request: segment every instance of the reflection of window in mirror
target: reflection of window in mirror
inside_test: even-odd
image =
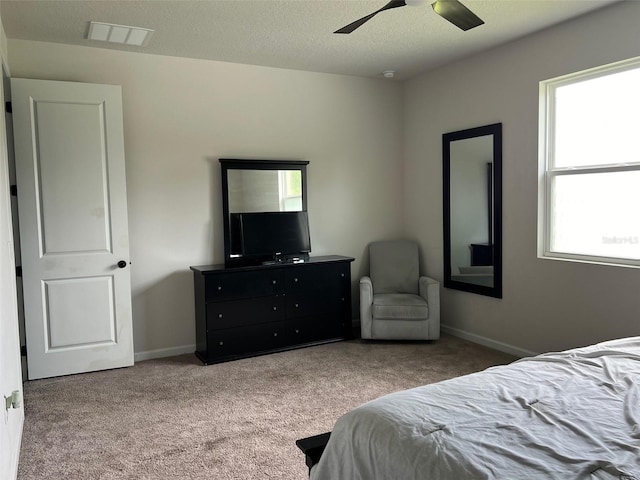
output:
[[[280,211],[302,211],[302,178],[301,171],[297,170],[280,170],[278,175],[279,181],[279,193]]]

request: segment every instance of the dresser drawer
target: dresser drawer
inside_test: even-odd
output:
[[[290,323],[290,328],[300,343],[307,343],[338,338],[344,338],[346,329],[339,317],[328,317],[324,316],[314,316],[297,319]]]
[[[286,272],[285,279],[285,289],[290,293],[317,290],[329,290],[340,291],[345,288],[350,288],[350,264],[313,265],[306,265],[300,268],[292,268]]]
[[[224,329],[277,321],[284,319],[284,298],[281,296],[270,296],[222,302],[211,302],[206,305],[207,329],[210,330]]]
[[[348,292],[340,291],[335,288],[326,288],[313,292],[299,292],[290,294],[285,296],[285,310],[286,318],[295,318],[321,314],[332,315],[337,315],[343,313],[347,313],[347,309],[350,308],[347,301],[347,296]]]
[[[263,324],[254,325],[241,328],[236,328],[221,330],[211,330],[207,333],[208,345],[208,349],[207,353],[209,360],[216,360],[236,356],[246,356],[247,352],[251,352],[254,354],[280,348],[286,345],[291,336],[291,326],[285,322],[275,322]]]
[[[271,270],[239,272],[220,275],[207,275],[205,281],[205,302],[214,302],[253,297],[275,295],[284,291],[284,276],[282,270],[276,269]]]

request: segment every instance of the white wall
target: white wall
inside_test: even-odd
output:
[[[0,116],[0,403],[0,478],[7,479],[16,478],[24,413],[23,407],[5,410],[5,396],[9,396],[14,389],[22,393],[22,382],[20,350],[19,340],[13,235],[11,217],[11,200],[9,186],[8,153],[7,149],[5,117],[3,112]],[[7,42],[0,18],[0,63],[7,63]],[[1,84],[0,86],[0,105],[4,105]]]
[[[405,170],[406,225],[410,236],[420,239],[426,254],[425,266],[430,274],[442,279],[442,160],[441,137],[443,133],[499,122],[503,122],[503,231],[504,299],[497,299],[446,289],[442,291],[442,323],[478,340],[486,339],[533,352],[561,349],[621,336],[640,335],[640,269],[544,260],[536,258],[538,129],[538,81],[640,55],[640,2],[624,2],[429,73],[407,82],[405,93]]]
[[[362,256],[369,241],[401,235],[403,210],[402,172],[399,167],[402,150],[402,86],[395,82],[189,59],[184,59],[30,41],[9,40],[12,76],[122,85],[131,252],[135,350],[138,355],[180,353],[180,349],[192,350],[195,342],[192,276],[188,266],[223,262],[219,158],[308,159],[308,203],[313,255],[339,254],[357,257],[351,269],[354,280],[362,274]]]

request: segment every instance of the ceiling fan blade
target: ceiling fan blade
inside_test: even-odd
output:
[[[379,12],[374,12],[340,29],[333,33],[345,34],[349,34],[369,20],[375,16]]]
[[[384,6],[378,10],[344,27],[343,27],[333,33],[347,34],[351,33],[376,15],[381,12],[387,10],[394,8],[405,6],[406,4],[405,0],[392,0]]]
[[[457,0],[436,0],[432,5],[433,10],[439,15],[455,25],[459,28],[465,31],[483,24],[485,23],[463,4]]]

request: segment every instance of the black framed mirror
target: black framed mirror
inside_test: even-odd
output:
[[[284,259],[277,250],[288,247],[303,252],[310,241],[308,235],[307,202],[307,176],[306,167],[309,162],[300,160],[262,160],[220,159],[221,170],[225,265],[229,267],[265,263]],[[251,255],[244,252],[238,225],[242,218],[246,228],[252,228],[255,233],[246,246],[252,249]],[[306,233],[306,238],[301,234],[295,235],[299,231]],[[283,229],[288,229],[285,236]]]
[[[443,204],[444,234],[444,287],[498,298],[502,297],[502,123],[489,125],[443,134]]]

